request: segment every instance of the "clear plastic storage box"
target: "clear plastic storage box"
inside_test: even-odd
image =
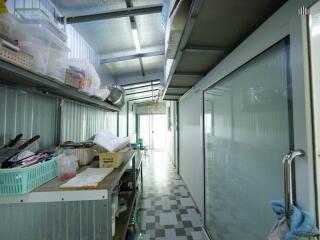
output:
[[[46,28],[59,38],[61,40],[65,42],[67,38],[65,31],[64,24],[59,21],[61,16],[59,12],[53,4],[48,0],[14,0],[14,14],[19,18],[25,23],[36,24],[42,25],[42,27]]]
[[[65,74],[67,66],[67,62],[68,54],[69,50],[65,43],[58,38],[47,29],[41,25],[33,24],[18,24],[12,28],[12,36],[18,43],[21,48],[33,56],[33,63],[32,70],[39,73],[50,76],[64,83],[65,78]]]

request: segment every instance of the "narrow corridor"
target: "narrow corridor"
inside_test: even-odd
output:
[[[166,152],[162,151],[152,151],[149,156],[143,159],[144,169],[144,190],[140,204],[142,220],[141,221],[141,235],[143,240],[165,239],[172,240],[201,240],[206,239],[202,232],[202,221],[199,212],[192,199],[182,179],[176,172],[175,168],[169,159]]]

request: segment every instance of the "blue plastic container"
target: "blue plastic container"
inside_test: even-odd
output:
[[[57,162],[56,157],[46,162],[39,163],[29,167],[23,168],[4,169],[0,169],[0,196],[8,196],[24,194],[29,192],[56,177],[57,177]]]

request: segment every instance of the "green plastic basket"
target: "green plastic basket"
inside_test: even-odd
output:
[[[43,184],[49,181],[57,176],[57,162],[56,158],[51,159],[51,160],[28,167],[24,168],[8,169],[0,169],[0,196],[8,196],[24,194],[29,192]]]

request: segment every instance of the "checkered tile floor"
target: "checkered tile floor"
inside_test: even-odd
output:
[[[149,153],[151,155],[143,160],[144,180],[144,188],[141,201],[140,200],[141,220],[141,234],[140,239],[147,240],[161,239],[174,240],[206,240],[202,232],[202,221],[199,212],[194,203],[183,181],[180,176],[176,174],[176,170],[164,152],[154,152]]]

